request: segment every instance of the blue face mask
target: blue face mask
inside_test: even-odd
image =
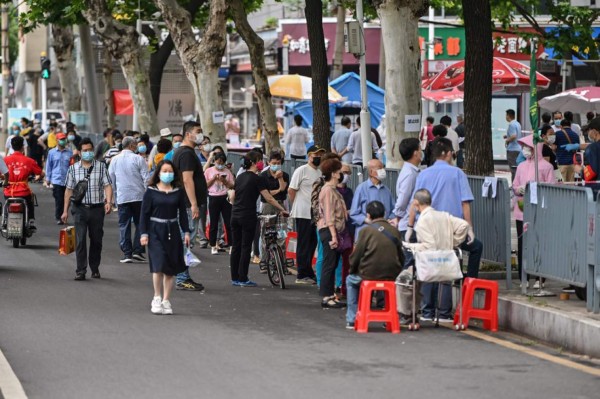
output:
[[[161,172],[160,175],[160,181],[166,184],[170,184],[174,179],[174,173],[172,172]]]
[[[145,154],[147,150],[147,147],[145,146],[138,146],[138,152],[141,154]]]
[[[92,151],[83,151],[82,154],[82,159],[87,162],[91,162],[94,158],[94,152]]]
[[[70,135],[67,137],[68,141],[73,141],[75,140],[75,136],[74,135]]]
[[[560,119],[556,119],[555,121],[554,119],[554,124],[555,126],[560,127],[561,125],[561,121]]]
[[[223,170],[225,167],[225,165],[223,164],[217,164],[215,165],[218,170]]]
[[[180,147],[181,146],[181,142],[176,142],[174,143],[173,144],[173,148],[176,149]]]
[[[18,135],[19,133],[19,131],[17,130],[11,130],[10,134],[13,135]]]
[[[281,165],[271,165],[270,168],[273,172],[279,172],[277,171],[281,170]]]

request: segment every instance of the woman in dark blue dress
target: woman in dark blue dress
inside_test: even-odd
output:
[[[185,204],[186,194],[182,187],[180,175],[173,164],[167,160],[163,160],[157,166],[143,199],[140,221],[141,244],[148,247],[150,271],[153,277],[154,297],[151,303],[151,312],[155,314],[172,314],[173,312],[169,299],[172,290],[174,276],[186,270],[183,245],[190,246],[190,232]],[[180,227],[184,234],[184,239],[181,235]],[[161,299],[161,290],[163,295]]]

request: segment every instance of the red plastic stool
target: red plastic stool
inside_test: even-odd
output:
[[[462,295],[463,323],[467,327],[470,319],[471,318],[483,320],[483,328],[494,332],[498,331],[498,293],[499,291],[497,282],[488,280],[471,278],[465,278],[463,286]],[[483,308],[473,308],[473,302],[476,290],[483,290],[485,293],[485,302]],[[457,325],[459,322],[459,315],[456,311],[453,324]],[[461,325],[457,327],[463,328]]]
[[[285,253],[286,259],[293,259],[295,264],[297,261],[296,255],[297,241],[298,237],[296,232],[291,231],[287,233],[285,244]],[[294,242],[294,250],[292,251],[289,250],[289,245],[291,240],[295,241]],[[316,256],[313,256],[312,262],[312,266],[314,267],[317,261]]]
[[[400,328],[399,319],[396,306],[396,290],[394,281],[373,281],[363,280],[360,287],[358,304],[358,308],[355,321],[355,330],[359,333],[368,333],[368,326],[370,322],[385,322],[387,330],[394,334],[400,333]],[[385,305],[383,310],[371,310],[371,299],[373,291],[381,291],[385,292]]]

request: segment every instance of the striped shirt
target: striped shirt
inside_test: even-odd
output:
[[[90,174],[88,185],[88,189],[82,203],[85,205],[95,205],[104,203],[105,199],[104,187],[111,185],[111,182],[106,165],[103,162],[95,161],[93,163],[93,168]],[[67,189],[74,189],[77,183],[85,179],[89,169],[85,169],[80,161],[70,166],[68,171],[65,185]]]

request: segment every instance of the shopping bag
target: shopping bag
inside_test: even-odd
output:
[[[72,227],[67,227],[60,230],[59,237],[59,255],[68,255],[75,251],[76,240],[75,235],[75,226],[70,226]]]
[[[417,271],[418,280],[424,282],[443,282],[452,281],[463,277],[458,258],[453,250],[429,250],[427,251],[418,251],[414,254]]]
[[[201,262],[196,255],[194,255],[189,248],[186,249],[185,260],[186,266],[191,267],[195,267],[199,266]]]

